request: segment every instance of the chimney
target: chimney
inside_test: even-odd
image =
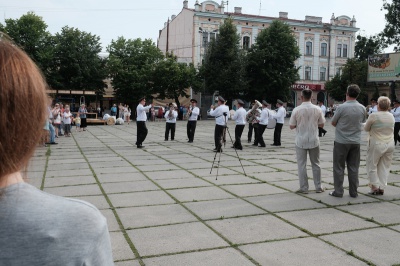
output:
[[[356,27],[356,20],[354,14],[353,17],[350,23],[350,26],[355,27]]]
[[[330,24],[334,24],[335,22],[335,17],[333,12],[330,20]]]
[[[183,3],[183,8],[188,8],[188,0],[184,0]]]
[[[220,13],[223,14],[224,14],[225,4],[224,6],[224,1],[222,0],[221,2],[220,9]]]
[[[288,19],[288,12],[279,12],[279,18],[281,18]]]
[[[200,11],[200,5],[198,1],[199,0],[196,0],[195,5],[195,11]]]
[[[234,13],[237,14],[242,14],[242,7],[234,7]]]

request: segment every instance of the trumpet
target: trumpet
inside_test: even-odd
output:
[[[250,124],[256,122],[257,118],[258,114],[259,116],[259,112],[258,108],[262,107],[262,105],[259,101],[255,100],[255,103],[250,111],[247,113],[246,118],[247,122]]]

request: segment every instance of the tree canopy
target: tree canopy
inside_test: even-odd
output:
[[[357,37],[357,41],[355,45],[355,50],[354,54],[356,58],[360,61],[368,60],[368,56],[380,53],[382,48],[382,44],[381,41],[378,36],[373,36],[367,37],[359,35]]]
[[[380,34],[383,40],[383,43],[387,46],[394,45],[394,51],[399,51],[400,49],[399,45],[400,41],[400,0],[390,0],[392,1],[383,0],[383,5],[382,9],[386,11],[385,17],[386,21],[385,27]]]
[[[300,57],[300,53],[294,37],[291,30],[288,25],[277,20],[272,22],[268,28],[261,31],[257,37],[256,42],[251,48],[248,53],[246,72],[249,82],[249,97],[253,99],[265,99],[271,102],[275,102],[278,98],[284,101],[289,100],[290,86],[296,82],[299,78],[298,72],[299,68],[295,66],[295,61]]]

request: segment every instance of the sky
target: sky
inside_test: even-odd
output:
[[[31,10],[42,18],[48,26],[48,30],[53,34],[61,31],[62,27],[67,26],[77,28],[82,31],[88,32],[100,37],[104,52],[112,40],[122,36],[127,39],[152,39],[156,44],[159,31],[171,15],[178,15],[183,6],[183,0],[87,0],[0,0],[0,23],[4,24],[5,18],[17,19]],[[229,0],[225,11],[233,12],[234,7],[242,7],[242,13],[274,17],[278,17],[280,11],[287,12],[289,19],[297,19],[304,20],[306,15],[322,17],[324,23],[329,23],[333,12],[335,16],[345,15],[356,18],[358,28],[360,28],[359,34],[366,36],[374,35],[382,31],[385,25],[384,11],[380,10],[382,6],[382,0],[336,0],[332,1],[322,0]],[[195,0],[189,0],[188,4],[189,8],[194,8]],[[222,0],[217,0],[218,4]]]

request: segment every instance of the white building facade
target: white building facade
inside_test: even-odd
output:
[[[173,15],[169,21],[164,24],[164,28],[160,31],[158,41],[158,48],[165,53],[170,52],[177,56],[179,62],[193,63],[196,67],[201,64],[208,44],[213,38],[218,38],[218,28],[228,16],[232,17],[241,39],[241,48],[248,49],[256,42],[256,38],[260,31],[268,27],[275,20],[280,20],[288,24],[291,28],[298,44],[301,56],[295,63],[300,68],[299,72],[300,80],[292,86],[292,100],[295,105],[300,105],[300,91],[307,87],[313,90],[313,100],[324,100],[326,104],[330,104],[325,91],[325,82],[333,77],[336,73],[340,73],[348,58],[354,58],[354,51],[357,29],[355,19],[344,15],[336,17],[332,15],[329,23],[322,23],[322,17],[308,16],[303,20],[290,19],[287,12],[279,12],[279,17],[267,17],[241,13],[243,8],[235,7],[234,12],[225,12],[224,0],[219,4],[213,1],[195,2],[194,8],[188,8],[188,0],[184,0],[182,10],[177,16]]]

